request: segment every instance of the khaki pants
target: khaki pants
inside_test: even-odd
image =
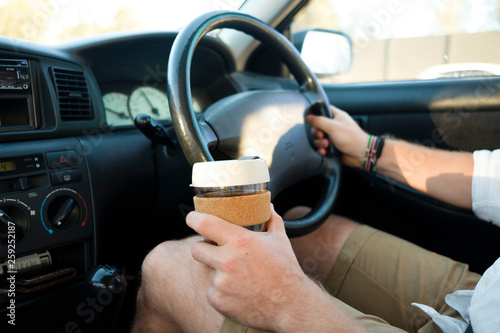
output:
[[[332,301],[336,303],[356,321],[371,332],[441,332],[425,313],[410,304],[414,302],[421,303],[432,307],[442,314],[461,319],[460,315],[444,302],[444,296],[458,290],[474,289],[481,276],[468,270],[468,265],[456,262],[446,257],[428,251],[401,239],[367,226],[359,226],[349,237],[327,279],[325,287],[331,295]],[[245,333],[267,332],[262,330],[245,327],[227,318],[220,332],[225,333]]]

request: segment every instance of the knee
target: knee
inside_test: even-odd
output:
[[[153,282],[158,280],[162,275],[167,266],[170,266],[171,261],[175,260],[175,256],[168,254],[172,252],[171,250],[175,250],[178,245],[172,241],[168,241],[158,245],[152,250],[148,253],[143,262],[142,267],[142,278],[143,284],[146,282]]]
[[[331,214],[320,227],[315,230],[309,234],[304,236],[300,237],[303,242],[315,242],[322,241],[325,243],[331,244],[334,246],[342,245],[353,230],[357,228],[360,224],[355,221],[345,217],[333,214]]]
[[[337,259],[345,242],[354,229],[359,226],[359,223],[344,217],[336,215],[330,215],[324,223],[317,229],[307,235],[291,239],[292,246],[299,262],[304,271],[309,274],[316,277],[319,281],[324,282],[326,278]]]
[[[292,220],[301,218],[305,216],[311,209],[311,208],[304,206],[296,206],[287,211],[283,214],[283,218],[288,220]]]
[[[335,228],[333,229],[340,228],[345,229],[345,228],[349,229],[353,229],[360,225],[361,224],[353,220],[339,215],[331,214],[327,220],[325,221],[326,227]]]
[[[178,241],[170,241],[164,242],[156,246],[153,250],[148,253],[143,262],[141,276],[141,286],[138,295],[138,301],[147,306],[152,306],[159,302],[163,303],[162,299],[171,292],[170,287],[175,288],[175,282],[177,279],[174,275],[179,268],[184,266],[191,251],[190,239]]]
[[[198,236],[192,237],[181,240],[167,241],[156,246],[145,258],[142,265],[142,271],[143,279],[155,279],[168,276],[167,274],[172,274],[176,267],[183,266],[186,262],[186,258],[191,256],[191,248],[194,243],[201,240],[201,237]]]
[[[151,251],[147,255],[143,261],[141,272],[141,285],[137,296],[137,300],[140,305],[144,307],[150,307],[154,305],[156,298],[156,294],[155,290],[158,291],[158,286],[162,280],[161,277],[165,268],[164,264],[169,262],[170,256],[165,254],[168,253],[167,249],[172,246],[172,245],[167,242],[158,245]]]
[[[342,216],[331,214],[326,220],[323,225],[319,227],[318,233],[322,233],[326,229],[334,229],[339,228],[346,229],[353,229],[360,225],[358,222]],[[304,206],[296,206],[287,211],[283,214],[283,218],[289,220],[298,219],[303,217],[312,210],[311,208]]]

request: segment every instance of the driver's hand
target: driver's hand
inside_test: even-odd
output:
[[[191,212],[186,219],[187,224],[200,234],[214,241],[217,245],[202,241],[195,244],[192,248],[192,255],[194,259],[210,267],[211,271],[210,275],[211,287],[207,292],[207,297],[210,305],[224,315],[247,325],[258,328],[276,331],[280,331],[280,327],[274,326],[287,321],[289,317],[300,317],[300,313],[293,313],[293,309],[303,312],[302,306],[305,299],[315,292],[323,293],[303,272],[295,256],[285,230],[283,220],[272,208],[271,219],[267,222],[267,232],[251,231],[223,220],[215,216],[196,212]]]
[[[362,167],[366,151],[366,147],[369,139],[369,135],[361,129],[357,123],[349,114],[344,111],[332,106],[333,120],[323,116],[307,115],[306,120],[313,128],[312,132],[318,152],[323,155],[326,153],[326,148],[328,148],[329,142],[325,137],[325,132],[336,148],[343,153],[342,159],[346,165],[354,167]]]

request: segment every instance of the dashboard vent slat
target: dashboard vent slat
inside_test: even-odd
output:
[[[71,70],[59,68],[52,68],[52,74],[57,94],[60,110],[61,121],[83,121],[92,119],[92,107],[88,87],[84,73],[81,71]]]

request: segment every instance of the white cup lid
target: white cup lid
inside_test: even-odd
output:
[[[191,186],[196,187],[212,187],[235,186],[263,183],[270,182],[269,172],[266,161],[262,159],[242,159],[238,160],[227,160],[204,162],[198,162],[193,165],[192,176],[192,182]]]

